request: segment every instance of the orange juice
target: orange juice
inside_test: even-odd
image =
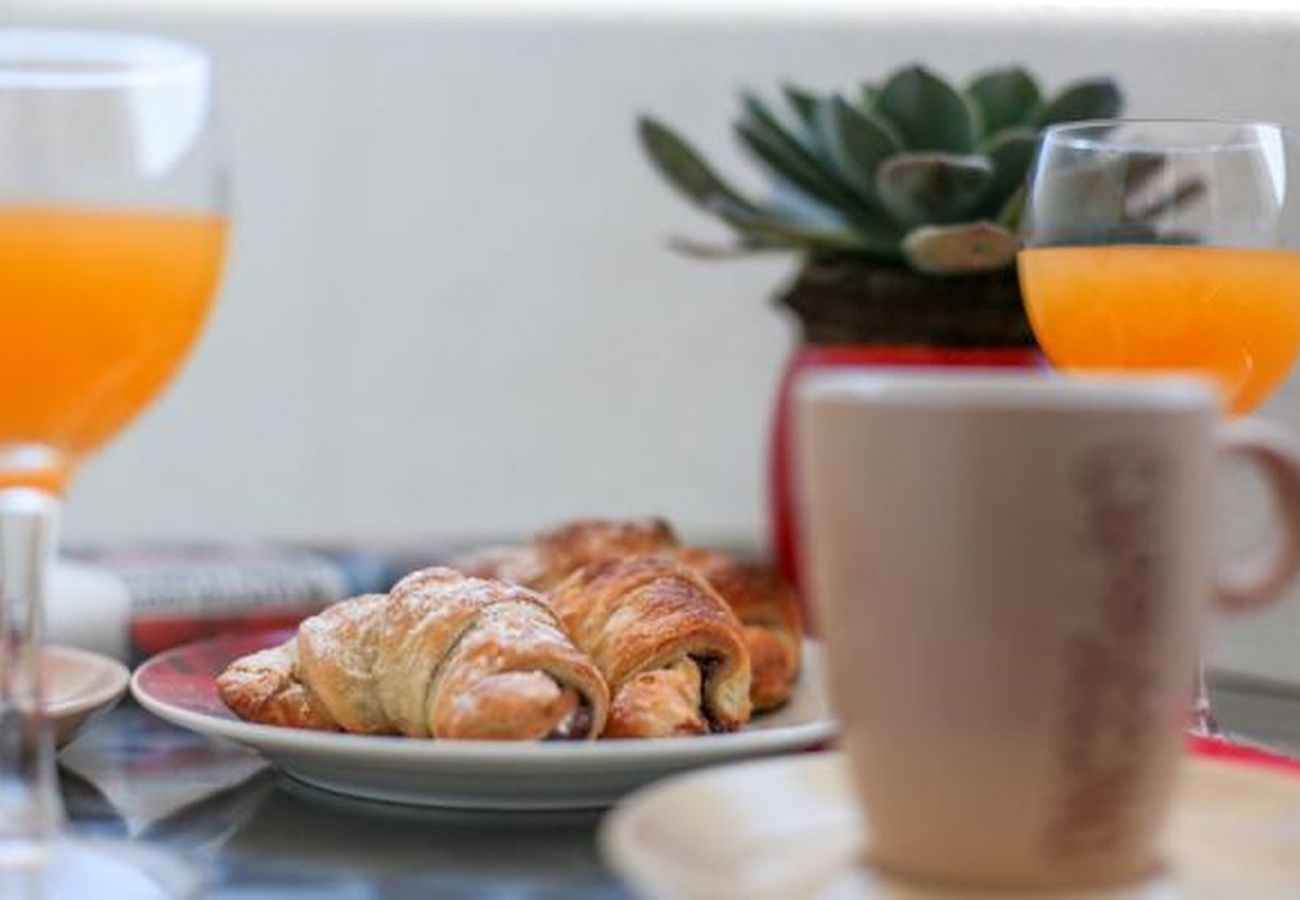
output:
[[[1021,286],[1032,327],[1045,353],[1056,367],[1069,371],[1197,371],[1217,379],[1229,410],[1239,413],[1254,409],[1286,377],[1300,347],[1300,253],[1286,250],[1146,245],[1034,248],[1021,251],[1018,262]]]
[[[71,465],[116,433],[161,390],[187,353],[200,330],[212,298],[224,250],[226,227],[222,219],[205,215],[123,211],[75,207],[0,207],[0,452],[7,475],[0,476],[0,485],[25,482],[60,489]]]

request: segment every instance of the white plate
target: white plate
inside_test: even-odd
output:
[[[842,753],[821,753],[728,766],[670,779],[630,796],[604,820],[599,840],[604,857],[643,897],[706,900],[718,898],[856,898],[874,900],[1004,900],[1008,895],[938,889],[883,878],[860,863],[868,837],[849,789]],[[1168,835],[1168,873],[1139,885],[1093,892],[1017,893],[1019,899],[1090,900],[1294,900],[1300,896],[1300,778],[1296,774],[1250,766],[1192,758],[1187,761],[1183,789],[1175,806]]]
[[[560,809],[605,807],[627,792],[664,775],[711,764],[814,747],[831,739],[836,732],[825,693],[823,655],[817,642],[805,643],[805,667],[790,703],[777,712],[759,717],[738,733],[671,739],[530,743],[474,741],[441,741],[328,733],[242,722],[226,709],[216,694],[214,679],[230,660],[282,638],[282,634],[215,638],[159,654],[138,668],[132,680],[132,693],[142,705],[165,720],[211,737],[228,739],[253,748],[292,777],[321,788],[374,800],[431,806],[494,809]]]
[[[91,652],[62,646],[48,645],[43,648],[42,661],[46,713],[53,722],[57,746],[61,747],[70,742],[90,720],[114,707],[126,691],[130,675],[126,667],[114,659]]]

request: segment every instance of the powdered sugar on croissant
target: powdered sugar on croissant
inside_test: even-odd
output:
[[[450,569],[434,568],[407,575],[388,595],[370,595],[342,602],[303,622],[295,638],[281,647],[235,660],[217,680],[222,699],[241,717],[259,722],[365,733],[394,733],[418,737],[529,740],[552,738],[594,738],[603,729],[608,709],[608,691],[592,661],[572,644],[549,607],[534,593],[517,585],[466,577]]]

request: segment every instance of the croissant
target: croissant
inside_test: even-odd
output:
[[[516,585],[466,577],[449,569],[433,568],[410,574],[387,595],[368,595],[339,603],[302,622],[295,637],[285,644],[235,660],[217,679],[221,697],[239,717],[261,723],[372,734],[399,734],[417,737],[516,740],[596,738],[604,728],[609,706],[608,690],[593,662],[572,644],[553,612],[535,593]]]
[[[668,552],[678,545],[678,541],[669,524],[662,519],[650,518],[624,521],[589,518],[577,520],[540,532],[526,545],[514,547],[494,547],[455,559],[450,564],[452,568],[481,577],[493,577],[525,585],[537,591],[547,591],[577,570],[590,563],[613,558]]]
[[[491,546],[464,553],[449,560],[447,566],[467,576],[505,581],[538,590],[538,586],[544,579],[544,568],[536,549],[530,544],[517,546],[513,545]]]
[[[242,719],[267,724],[322,730],[334,730],[337,726],[323,705],[301,680],[296,639],[234,660],[217,679],[218,691],[226,705]]]
[[[601,561],[582,567],[555,588],[549,601],[579,646],[588,652],[610,686],[611,705],[604,737],[656,737],[736,730],[750,718],[750,664],[737,619],[728,606],[698,573],[669,557],[641,556]]]
[[[769,711],[787,702],[800,671],[803,631],[797,596],[785,581],[765,567],[739,563],[723,553],[680,546],[672,529],[665,520],[652,518],[622,521],[589,518],[576,520],[540,533],[527,546],[491,548],[453,562],[452,567],[483,577],[496,577],[545,591],[584,565],[600,560],[646,554],[673,555],[700,571],[740,618],[753,669],[752,698],[755,712]]]
[[[701,574],[727,602],[741,623],[743,638],[750,656],[752,671],[751,696],[755,712],[768,711],[787,703],[802,665],[802,622],[796,595],[790,585],[768,567],[738,562],[729,556],[715,551],[683,547],[676,556]]]

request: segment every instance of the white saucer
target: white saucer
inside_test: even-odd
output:
[[[643,897],[679,900],[838,898],[869,900],[1006,900],[1006,892],[994,894],[909,885],[877,875],[860,862],[867,836],[851,795],[841,754],[831,752],[728,766],[670,779],[629,797],[604,820],[599,840],[604,857]],[[1021,900],[1050,897],[1056,900],[1293,900],[1300,897],[1300,776],[1239,764],[1188,759],[1183,789],[1175,808],[1168,838],[1168,873],[1143,884],[1097,892],[1016,893]]]
[[[127,689],[130,675],[126,667],[112,658],[88,651],[48,644],[42,651],[45,708],[54,725],[56,742],[59,747],[66,745],[94,718],[115,706]]]
[[[256,637],[223,637],[188,645],[156,656],[137,669],[131,683],[134,696],[147,709],[166,720],[196,732],[250,746],[292,777],[323,789],[379,801],[431,806],[491,809],[565,809],[606,807],[628,792],[662,776],[702,766],[813,747],[830,740],[836,732],[825,691],[823,652],[816,642],[805,643],[805,667],[790,703],[780,711],[759,717],[738,733],[685,738],[533,743],[494,741],[441,741],[331,733],[246,723],[234,717],[215,694],[214,678],[231,659],[283,638],[282,634]]]

